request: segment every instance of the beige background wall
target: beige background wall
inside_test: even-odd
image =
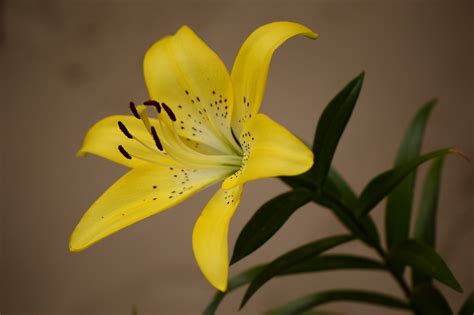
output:
[[[0,307],[2,315],[38,314],[59,315],[112,315],[129,314],[131,304],[137,304],[141,315],[160,314],[199,314],[214,292],[201,275],[194,261],[191,246],[192,225],[213,189],[200,194],[176,208],[137,224],[80,254],[69,254],[67,246],[69,234],[87,207],[125,170],[121,167],[94,157],[79,159],[74,156],[88,127],[103,116],[127,112],[128,101],[147,99],[141,71],[142,57],[148,46],[163,35],[172,33],[183,24],[189,24],[230,66],[239,47],[248,34],[258,26],[274,20],[294,20],[308,25],[322,35],[316,42],[300,38],[292,40],[276,53],[271,68],[263,111],[307,141],[311,141],[315,124],[324,106],[342,86],[361,71],[366,70],[366,80],[360,100],[336,154],[335,165],[359,192],[371,177],[391,166],[398,142],[409,120],[422,103],[435,96],[440,100],[428,127],[423,151],[453,145],[474,157],[472,136],[473,98],[473,6],[471,1],[264,1],[213,1],[185,2],[100,0],[96,1],[23,1],[9,0],[1,4],[1,105],[2,169]],[[468,293],[473,289],[473,255],[469,245],[473,240],[473,167],[461,159],[450,156],[444,168],[440,205],[439,250]],[[271,306],[320,289],[362,287],[400,295],[399,289],[388,275],[372,272],[335,272],[272,281],[258,293],[241,314],[259,314]],[[298,244],[344,231],[327,210],[311,205],[296,214],[273,240],[252,257],[234,267],[232,273],[276,256]],[[248,184],[241,206],[231,226],[230,239],[232,245],[238,232],[259,205],[286,188],[275,179]],[[340,302],[323,308],[352,314],[381,314],[381,308]],[[233,294],[222,306],[220,314],[236,314],[241,291]],[[438,285],[457,309],[464,297]],[[373,254],[363,246],[355,243],[342,247],[340,251]],[[380,224],[383,218],[383,206],[373,212]]]

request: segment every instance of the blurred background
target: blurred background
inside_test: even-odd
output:
[[[126,170],[122,167],[93,156],[81,159],[75,157],[87,129],[96,121],[108,115],[128,112],[128,101],[148,99],[142,73],[142,58],[147,48],[160,37],[174,33],[182,24],[188,24],[220,55],[229,69],[242,42],[258,26],[276,20],[291,20],[305,24],[321,34],[317,42],[295,37],[278,50],[272,62],[262,111],[310,143],[316,123],[325,105],[348,81],[365,69],[366,78],[360,99],[336,153],[334,164],[358,193],[374,175],[391,167],[405,127],[422,104],[435,96],[439,99],[427,129],[422,151],[455,145],[473,159],[473,51],[474,9],[472,1],[170,1],[87,0],[83,1],[40,1],[0,0],[0,30],[2,122],[1,189],[2,195],[0,237],[1,244],[0,311],[2,315],[44,314],[53,315],[128,315],[134,303],[141,314],[199,314],[215,292],[201,274],[193,258],[191,236],[193,224],[215,188],[208,189],[175,208],[136,224],[79,254],[68,253],[69,235],[88,206]],[[473,166],[458,157],[448,157],[444,169],[439,207],[438,250],[467,292],[462,295],[438,284],[456,310],[473,287]],[[241,314],[256,314],[305,294],[324,289],[361,287],[401,296],[400,290],[388,274],[376,272],[343,271],[282,278],[272,281],[260,290]],[[251,265],[269,260],[305,242],[345,231],[328,210],[309,204],[293,216],[280,232],[255,254],[232,267],[232,275]],[[259,206],[287,188],[276,179],[249,183],[230,230],[231,249],[241,228]],[[360,304],[336,303],[321,308],[351,314],[399,314],[403,313]],[[231,294],[221,306],[219,314],[236,314],[243,290]],[[359,243],[349,243],[337,251],[373,255],[371,251]],[[373,213],[379,225],[383,225],[383,202]],[[418,187],[427,168],[422,167],[418,179]]]

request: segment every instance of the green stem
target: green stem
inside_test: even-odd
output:
[[[370,239],[370,234],[359,220],[353,211],[344,204],[335,196],[327,192],[321,192],[322,195],[333,203],[346,213],[357,227],[361,231],[362,231],[369,240],[366,244],[373,248],[382,259],[387,269],[398,283],[407,299],[410,301],[411,295],[411,290],[404,278],[396,269],[391,263],[389,259],[388,260],[388,255],[376,240]]]
[[[374,248],[379,255],[383,260],[385,265],[396,281],[397,281],[405,295],[408,300],[409,301],[410,301],[412,292],[409,286],[402,275],[398,272],[391,262],[390,262],[387,257],[387,253],[379,246],[374,247]]]

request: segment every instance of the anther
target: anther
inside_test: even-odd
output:
[[[138,112],[134,103],[132,102],[130,102],[129,107],[130,105],[130,109],[134,116],[138,119],[140,119],[140,116]]]
[[[120,121],[118,121],[118,125],[120,129],[125,136],[130,139],[133,139],[133,136],[132,135],[128,130],[124,124]]]
[[[157,133],[155,128],[152,125],[151,130],[151,132],[154,140],[157,147],[160,151],[163,151],[163,147]]]
[[[159,103],[157,101],[153,100],[149,100],[144,102],[144,105],[150,106],[154,106],[159,114],[161,111],[161,107]]]
[[[172,121],[176,121],[176,117],[174,113],[173,112],[170,107],[169,107],[164,103],[162,103],[163,108],[166,112]]]
[[[118,149],[123,156],[128,159],[131,159],[132,158],[128,152],[124,149],[122,145],[120,145],[119,144]]]

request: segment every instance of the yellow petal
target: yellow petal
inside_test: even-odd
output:
[[[109,188],[89,209],[84,215],[75,229],[70,239],[70,250],[75,252],[83,250],[117,231],[145,218],[169,208],[183,201],[198,191],[222,179],[229,171],[222,169],[184,169],[158,166],[148,164],[138,166],[130,171]]]
[[[89,129],[84,140],[81,148],[77,154],[83,156],[89,153],[97,155],[128,167],[136,167],[144,163],[142,159],[134,158],[128,159],[118,151],[118,146],[121,145],[131,154],[142,157],[160,164],[169,165],[176,165],[176,162],[158,152],[151,136],[145,127],[142,121],[132,116],[124,115],[108,116],[101,120]],[[120,129],[118,125],[120,120],[127,129],[135,138],[130,140]],[[155,124],[157,124],[156,119],[149,119]],[[141,143],[135,139],[139,139],[144,143]],[[148,147],[142,144],[145,143]]]
[[[154,44],[147,52],[144,59],[144,74],[150,97],[160,102],[164,102],[171,108],[177,117],[178,129],[179,134],[185,138],[209,145],[224,152],[232,150],[232,146],[237,147],[232,137],[230,129],[230,122],[233,104],[233,91],[229,74],[223,62],[188,26],[182,26],[175,35],[163,38]]]
[[[229,190],[225,190],[219,189],[208,203],[197,221],[194,228],[192,237],[194,254],[197,262],[206,279],[216,288],[221,291],[225,291],[227,287],[228,269],[228,230],[230,221],[240,201],[240,197],[242,192],[242,186],[238,186]]]
[[[285,128],[272,120],[264,114],[257,114],[254,118],[250,119],[245,125],[242,133],[240,139],[244,152],[243,164],[240,170],[228,178],[223,182],[222,189],[228,189],[240,185],[248,181],[261,178],[281,176],[291,176],[300,174],[310,169],[313,164],[313,155],[312,151],[308,149],[306,145]]]
[[[240,49],[233,66],[231,76],[234,87],[235,104],[232,119],[232,128],[238,137],[242,129],[243,123],[251,117],[257,114],[263,98],[268,71],[272,56],[275,50],[288,39],[297,35],[302,35],[313,39],[317,39],[318,35],[303,25],[291,22],[275,22],[265,25],[254,31],[246,40]]]

